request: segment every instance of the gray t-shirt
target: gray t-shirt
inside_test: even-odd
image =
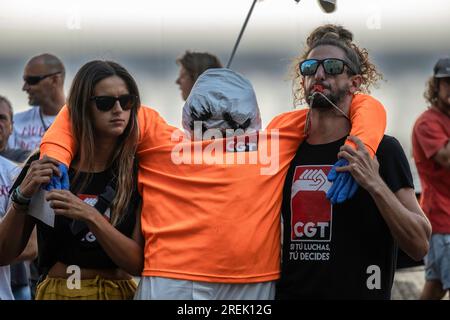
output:
[[[32,151],[39,147],[42,137],[47,129],[53,122],[56,116],[51,116],[43,115],[40,111],[40,107],[36,106],[25,111],[14,114],[14,130],[9,139],[8,144],[10,149],[20,149]]]
[[[12,185],[16,175],[17,175],[17,166],[10,161],[0,156],[0,220],[3,219],[7,209],[8,203],[9,197],[8,199],[9,190]],[[14,298],[11,290],[10,279],[10,269],[9,265],[7,266],[0,266],[0,300],[13,300]]]

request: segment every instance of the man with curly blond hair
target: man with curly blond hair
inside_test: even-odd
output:
[[[349,134],[352,129],[350,107],[364,97],[374,109],[378,103],[374,98],[358,93],[367,91],[381,76],[369,59],[367,51],[354,44],[352,33],[343,27],[335,25],[327,25],[316,28],[308,38],[306,51],[299,59],[296,83],[297,87],[297,97],[309,103],[309,124],[306,138],[300,145],[287,173],[284,185],[282,209],[283,223],[283,248],[281,278],[277,284],[275,296],[279,299],[389,299],[395,270],[397,245],[414,259],[419,260],[426,254],[431,228],[415,197],[411,174],[406,157],[399,143],[395,138],[385,135],[376,150],[371,150],[356,137]],[[341,185],[343,178],[355,195],[347,201],[341,201],[335,185]],[[366,123],[368,132],[375,126],[377,118],[373,118]],[[357,150],[344,144],[348,138],[357,145]],[[339,158],[342,165],[335,170],[332,166]],[[371,151],[376,151],[376,158],[372,157]],[[337,177],[336,172],[345,173]]]

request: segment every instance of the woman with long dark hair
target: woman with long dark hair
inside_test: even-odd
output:
[[[51,190],[45,196],[56,215],[53,228],[27,214],[32,196],[50,181],[52,174],[61,175],[57,162],[46,157],[39,160],[38,153],[31,157],[12,189],[12,204],[0,226],[0,263],[7,263],[21,253],[34,227],[37,226],[39,263],[42,279],[37,289],[36,299],[132,299],[137,286],[130,275],[140,275],[143,268],[143,244],[140,226],[140,197],[137,191],[137,165],[134,157],[139,134],[137,122],[137,114],[140,104],[139,92],[135,81],[128,71],[118,64],[110,61],[91,61],[84,65],[74,77],[67,103],[74,135],[78,138],[79,147],[69,167],[70,190]]]

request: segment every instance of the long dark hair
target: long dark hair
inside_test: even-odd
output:
[[[94,135],[95,131],[91,107],[92,102],[90,99],[94,94],[94,90],[97,83],[106,78],[113,76],[118,76],[126,83],[129,93],[138,97],[135,104],[131,110],[129,122],[123,134],[119,138],[111,162],[115,170],[113,170],[117,182],[116,187],[116,194],[111,207],[111,224],[116,225],[120,221],[131,198],[131,192],[135,178],[132,173],[133,171],[134,159],[139,133],[138,129],[137,116],[138,110],[140,106],[140,98],[138,88],[136,82],[126,69],[117,63],[110,61],[102,61],[96,60],[89,62],[82,66],[75,76],[70,91],[67,104],[70,112],[73,131],[73,135],[77,138],[78,144],[78,152],[75,158],[79,162],[80,167],[87,168],[87,172],[92,172],[95,154]],[[82,189],[88,182],[90,178],[89,176],[80,183],[79,179],[80,177],[78,170],[74,179],[74,185],[79,185],[78,190]]]

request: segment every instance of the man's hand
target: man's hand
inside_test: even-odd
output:
[[[382,182],[382,180],[379,174],[379,164],[376,158],[372,159],[367,149],[361,140],[355,136],[349,136],[349,140],[353,141],[358,146],[358,151],[346,145],[342,146],[337,157],[346,159],[349,163],[348,165],[336,168],[336,172],[349,172],[357,182],[360,185],[369,192]]]

